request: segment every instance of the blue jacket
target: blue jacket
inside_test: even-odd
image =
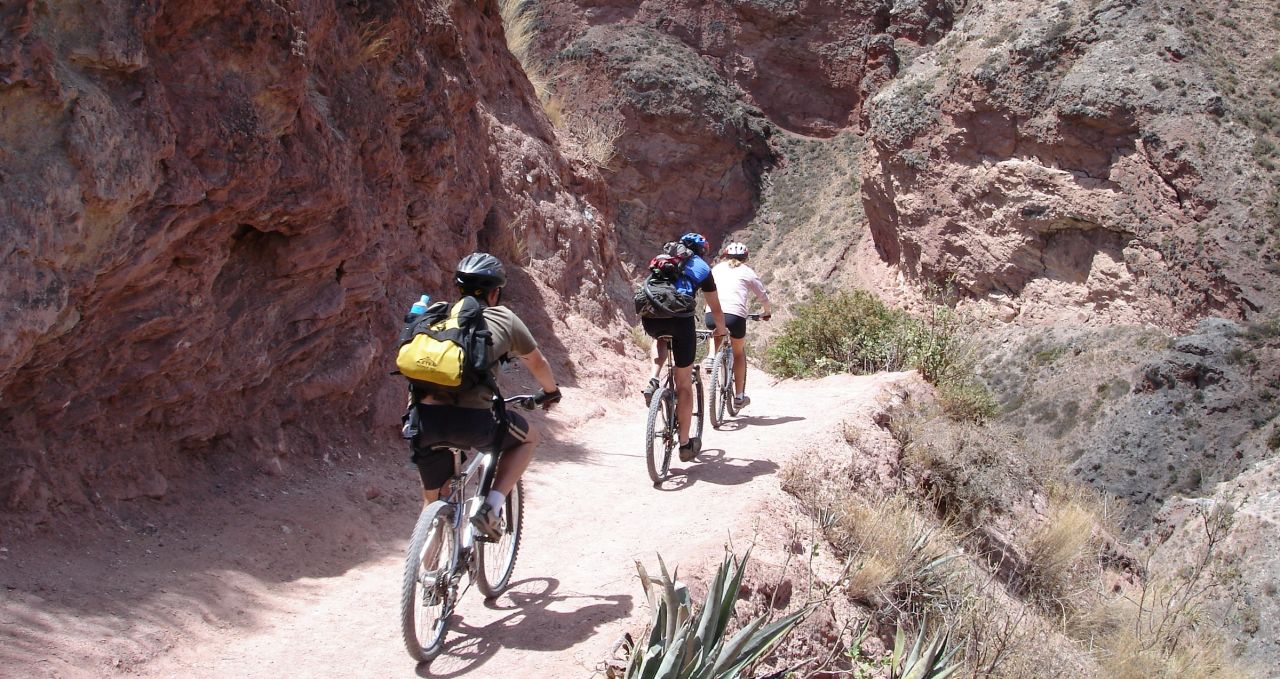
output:
[[[686,261],[681,275],[674,285],[678,292],[692,296],[707,278],[711,276],[711,268],[699,255],[693,255]]]

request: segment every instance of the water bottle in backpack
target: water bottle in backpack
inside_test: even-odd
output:
[[[414,302],[405,318],[405,323],[411,323],[413,319],[425,312],[429,306],[430,298],[429,294],[422,294],[420,299]]]

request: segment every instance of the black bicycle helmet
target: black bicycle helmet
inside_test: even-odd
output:
[[[502,263],[493,255],[481,252],[476,252],[466,256],[458,263],[455,275],[455,281],[458,287],[466,291],[486,291],[503,287],[506,283],[506,274]]]

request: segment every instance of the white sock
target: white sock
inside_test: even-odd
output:
[[[504,505],[505,501],[505,495],[500,492],[495,490],[490,490],[486,497],[486,504],[496,510],[500,511]]]
[[[736,399],[740,400],[744,398],[745,394],[745,392],[740,392],[742,393],[737,393],[735,396]]]

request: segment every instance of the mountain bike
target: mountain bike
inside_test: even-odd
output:
[[[708,357],[715,356],[709,368],[711,401],[710,408],[711,419],[713,428],[718,429],[724,424],[726,411],[731,416],[737,416],[740,409],[735,403],[734,361],[730,338],[724,338],[719,351],[715,351],[713,341],[708,338]],[[762,314],[748,314],[748,320],[757,321],[762,319]]]
[[[655,340],[666,344],[666,358],[660,385],[651,398],[646,425],[646,460],[649,476],[656,487],[668,476],[672,452],[679,444],[674,375],[673,350],[670,336],[661,336]],[[691,437],[701,437],[703,432],[704,410],[704,395],[699,366],[695,361],[691,373],[692,385],[695,397],[690,429]],[[697,330],[698,342],[712,335],[712,331]]]
[[[507,588],[516,561],[521,535],[523,507],[522,483],[518,482],[506,499],[502,517],[502,537],[496,542],[475,534],[468,520],[484,501],[492,485],[497,458],[493,452],[480,452],[464,464],[467,450],[447,448],[453,456],[455,473],[441,489],[441,497],[423,509],[414,528],[407,552],[402,584],[401,613],[403,640],[410,655],[419,662],[430,660],[441,651],[447,631],[448,621],[466,588],[459,589],[463,575],[467,574],[487,600],[499,595]],[[521,395],[502,399],[502,406],[512,404],[530,410],[536,407],[535,395]],[[505,421],[505,409],[499,413],[500,422]]]

